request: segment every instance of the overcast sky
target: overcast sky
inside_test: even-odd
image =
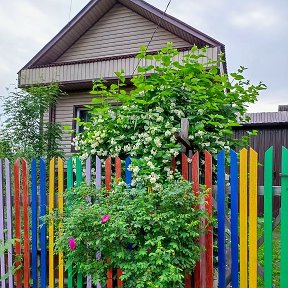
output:
[[[249,109],[250,112],[267,111],[277,111],[278,104],[288,104],[288,56],[288,39],[287,35],[288,27],[288,0],[264,0],[249,0],[235,1],[231,0],[219,0],[215,1],[207,0],[172,0],[167,13],[174,16],[225,44],[229,72],[233,72],[241,65],[247,67],[246,77],[255,83],[261,81],[268,85],[268,89],[262,93],[256,105],[252,105]],[[48,0],[44,1],[34,0],[1,0],[0,19],[1,19],[0,32],[0,95],[8,94],[5,88],[17,85],[17,72],[50,40],[68,23],[69,15],[73,18],[90,0],[72,0],[71,13],[70,8],[71,0]],[[168,0],[148,0],[149,3],[162,10],[166,7]]]

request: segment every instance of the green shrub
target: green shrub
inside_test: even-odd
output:
[[[201,219],[208,219],[208,215],[203,211],[195,208],[204,201],[205,191],[201,192],[196,197],[191,190],[191,183],[181,180],[165,182],[161,191],[151,191],[143,186],[130,189],[123,183],[115,184],[110,192],[83,185],[68,192],[67,197],[69,208],[63,218],[63,231],[56,241],[56,246],[67,258],[66,267],[72,264],[85,275],[91,275],[94,283],[100,283],[105,286],[108,267],[120,268],[124,271],[121,278],[125,283],[125,287],[162,287],[176,288],[184,287],[183,282],[185,271],[192,271],[200,256],[199,237],[200,233],[204,232],[205,227],[200,228]],[[87,197],[93,195],[91,202],[87,201]],[[64,215],[59,215],[58,221]],[[110,259],[109,264],[106,259]]]

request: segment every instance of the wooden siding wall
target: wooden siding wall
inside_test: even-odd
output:
[[[57,103],[56,110],[56,123],[60,123],[63,126],[69,126],[72,130],[73,112],[73,108],[75,105],[79,106],[91,103],[91,101],[94,96],[90,94],[88,93],[90,92],[74,92],[60,98],[59,99]],[[66,158],[70,156],[71,154],[71,136],[70,132],[64,130],[62,138],[61,145],[65,153]]]
[[[82,63],[66,64],[48,67],[44,67],[22,70],[19,76],[20,86],[43,83],[50,83],[54,81],[65,84],[65,83],[78,82],[85,81],[83,82],[91,81],[95,79],[106,78],[106,79],[115,78],[114,71],[119,71],[123,68],[126,76],[131,76],[138,62],[140,60],[134,57],[132,58],[127,58],[92,62]],[[216,60],[218,56],[217,51],[217,47],[213,48],[209,48],[207,52],[207,59],[203,58],[199,59],[204,65],[208,59]],[[190,51],[180,51],[178,56],[174,59],[180,61]],[[146,65],[155,64],[147,60]],[[144,62],[139,64],[144,66]]]
[[[55,62],[57,63],[100,58],[138,53],[140,45],[147,45],[156,26],[154,23],[136,13],[120,4],[116,4],[112,9],[93,26],[70,48]],[[160,49],[169,41],[173,42],[174,46],[178,48],[185,47],[191,47],[191,44],[164,29],[159,27],[149,47],[149,51],[155,51]]]

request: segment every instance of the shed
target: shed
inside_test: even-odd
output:
[[[247,114],[250,118],[249,122],[233,129],[235,138],[239,139],[243,137],[247,131],[257,130],[258,132],[257,136],[252,136],[249,143],[250,147],[256,150],[259,154],[259,170],[258,186],[264,186],[264,157],[265,153],[272,145],[274,150],[273,165],[273,186],[281,186],[281,172],[282,146],[288,147],[288,105],[279,105],[278,112],[270,112],[248,113]],[[280,207],[280,197],[274,196],[273,205],[274,214],[277,214]],[[263,207],[263,199],[260,198],[260,207]]]

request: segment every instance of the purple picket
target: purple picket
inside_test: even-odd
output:
[[[91,182],[91,157],[87,158],[86,162],[85,173],[86,184],[89,185]],[[91,202],[91,196],[88,196],[87,199],[88,202]],[[88,279],[87,280],[88,282]]]
[[[99,189],[101,188],[101,175],[102,177],[101,170],[101,161],[99,157],[97,155],[96,157],[96,188]]]
[[[86,183],[88,186],[91,182],[91,157],[89,157],[86,161],[86,169],[85,173]],[[92,288],[92,280],[91,276],[87,276],[86,282],[87,280],[87,285],[86,287],[88,288]],[[87,199],[87,201],[91,202],[91,196],[88,196]]]
[[[6,206],[7,226],[7,239],[8,241],[12,239],[12,216],[11,195],[11,184],[10,167],[10,163],[8,159],[5,159],[5,177],[6,183],[5,181],[6,187]],[[11,245],[8,249],[8,271],[12,271],[10,270],[13,269],[13,261],[12,256],[13,250],[12,252],[12,247]],[[13,288],[13,277],[12,273],[9,273],[8,282],[9,288]]]
[[[85,177],[86,175],[86,183],[88,186],[91,182],[91,157],[89,157],[86,161],[86,170],[85,175],[86,173]]]
[[[3,244],[5,243],[4,234],[4,213],[3,190],[3,174],[2,165],[2,161],[0,158],[0,240],[2,243]],[[5,255],[3,252],[3,255],[1,257],[1,278],[4,276],[5,272]],[[1,282],[1,287],[6,287],[4,278]]]

